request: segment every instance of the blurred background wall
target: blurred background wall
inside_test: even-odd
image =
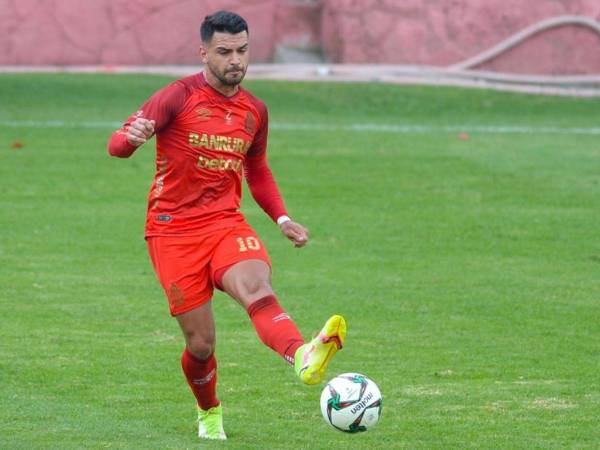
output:
[[[249,21],[253,62],[300,62],[369,63],[444,66],[454,64],[480,53],[528,26],[547,18],[569,14],[600,20],[600,0],[240,0],[0,0],[0,65],[80,65],[84,64],[121,65],[197,64],[196,50],[199,44],[198,28],[204,16],[220,9],[228,9],[239,13]],[[540,74],[573,74],[600,73],[600,35],[589,27],[569,25],[548,30],[531,37],[520,45],[477,67],[502,72]]]

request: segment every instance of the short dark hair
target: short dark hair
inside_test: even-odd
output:
[[[219,11],[211,15],[206,16],[200,28],[200,33],[202,42],[207,43],[211,41],[215,32],[224,32],[232,34],[236,34],[244,31],[248,32],[248,26],[246,21],[239,15],[228,11]]]

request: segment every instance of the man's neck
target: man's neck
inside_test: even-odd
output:
[[[211,87],[219,92],[225,96],[230,97],[234,95],[238,92],[239,88],[239,84],[233,85],[228,85],[224,84],[213,75],[210,70],[206,69],[204,71],[204,77],[206,81]]]

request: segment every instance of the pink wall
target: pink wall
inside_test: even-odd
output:
[[[276,0],[229,1],[191,0],[44,0],[0,0],[0,31],[1,41],[0,64],[146,64],[197,63],[196,52],[199,42],[199,25],[206,14],[220,8],[234,10],[247,17],[252,25],[252,38],[255,43],[273,42],[275,38],[274,31]],[[254,45],[254,58],[259,61],[267,60],[272,52],[271,45]]]
[[[334,61],[361,63],[410,64],[444,66],[459,62],[486,50],[526,27],[547,18],[564,15],[579,15],[600,20],[600,0],[361,0],[326,0],[324,4],[322,19],[322,36],[327,55]],[[549,30],[533,37],[518,47],[477,68],[520,73],[600,73],[600,35],[587,28],[568,26]]]
[[[199,43],[198,26],[205,15],[218,9],[231,9],[243,15],[250,24],[253,62],[269,62],[277,45],[303,48],[322,47],[329,61],[344,63],[412,64],[446,66],[468,58],[492,46],[527,26],[545,18],[568,14],[600,19],[600,0],[290,0],[0,0],[0,64],[32,65],[55,64],[193,64],[197,62],[196,51]],[[600,73],[600,35],[587,28],[569,26],[546,31],[478,68],[523,73]]]

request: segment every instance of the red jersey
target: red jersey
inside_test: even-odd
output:
[[[251,192],[257,202],[274,221],[287,213],[266,159],[266,149],[268,129],[268,116],[265,104],[240,86],[236,94],[229,98],[211,87],[201,73],[176,81],[157,92],[110,137],[109,152],[112,156],[129,157],[137,148],[127,143],[126,134],[129,126],[138,117],[155,120],[156,146],[156,172],[149,195],[146,225],[146,236],[172,235],[177,234],[193,235],[237,225],[245,221],[239,210],[242,190],[241,183],[244,172]]]

